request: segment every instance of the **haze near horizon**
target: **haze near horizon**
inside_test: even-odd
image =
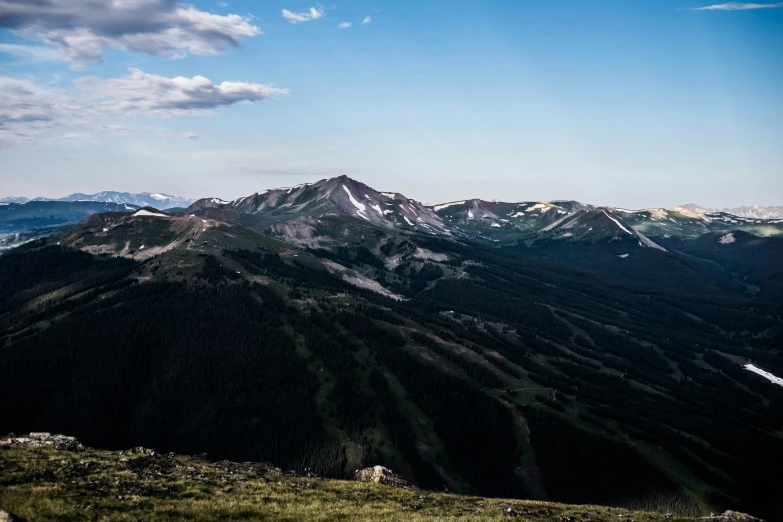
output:
[[[776,49],[783,47],[783,9],[780,3],[711,3],[694,0],[639,1],[622,5],[605,1],[535,1],[369,2],[349,1],[331,5],[283,0],[259,4],[247,1],[178,3],[168,0],[135,0],[95,5],[87,0],[1,1],[0,13],[0,196],[53,197],[110,190],[231,199],[262,190],[346,174],[380,190],[394,190],[431,203],[477,197],[512,201],[565,199],[633,208],[674,206],[690,202],[710,207],[783,204],[782,164],[783,68]]]

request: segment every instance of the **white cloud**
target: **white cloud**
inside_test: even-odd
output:
[[[197,133],[193,132],[187,132],[185,136],[188,139],[198,139],[199,137],[199,135]]]
[[[100,61],[108,48],[115,48],[158,56],[185,52],[202,55],[213,55],[222,53],[241,44],[246,39],[262,33],[249,18],[234,14],[217,15],[168,0],[0,0],[0,28],[8,28],[25,37],[37,39],[58,47],[67,58],[73,62]]]
[[[203,76],[170,78],[146,73],[138,69],[130,68],[130,74],[124,78],[104,79],[93,77],[82,77],[75,80],[74,85],[80,92],[88,95],[93,99],[100,100],[100,108],[105,112],[119,115],[139,113],[155,116],[170,116],[191,115],[219,107],[231,105],[239,102],[264,100],[276,95],[288,95],[288,90],[268,85],[243,82],[223,82],[218,85]]]
[[[264,100],[274,96],[288,94],[288,90],[268,85],[242,82],[225,82],[215,84],[203,76],[170,78],[146,73],[137,69],[130,69],[129,75],[123,78],[107,79],[84,77],[74,80],[70,89],[56,89],[38,85],[28,80],[0,77],[0,136],[0,148],[23,145],[33,141],[67,139],[69,132],[84,136],[84,130],[117,133],[143,129],[139,127],[113,124],[112,119],[123,119],[204,115],[214,109],[239,103]]]
[[[372,21],[370,16],[366,16],[361,23],[364,24],[368,24]]]
[[[764,4],[760,3],[727,2],[729,3],[717,4],[693,9],[696,10],[721,10],[725,11],[746,10],[754,9],[775,8],[783,7],[783,2],[769,3]]]
[[[46,46],[34,46],[14,44],[0,43],[0,52],[32,61],[37,62],[49,62],[60,61],[64,59],[64,55],[57,50]]]
[[[352,24],[351,22],[343,21],[344,22],[340,22],[337,27],[338,28],[342,29],[349,28],[353,25]]]
[[[324,14],[323,7],[319,6],[318,8],[314,7],[311,7],[308,12],[302,12],[296,13],[283,8],[281,15],[292,23],[300,23],[323,18]]]

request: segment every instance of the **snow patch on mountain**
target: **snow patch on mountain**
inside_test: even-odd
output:
[[[727,233],[719,238],[719,243],[722,244],[729,244],[733,243],[737,240],[736,239],[733,233]]]
[[[560,218],[546,226],[541,230],[544,232],[549,231],[553,229],[558,226],[571,216],[571,214],[566,214],[566,215]]]
[[[645,246],[657,249],[666,252],[666,248],[665,248],[651,240],[639,231],[634,230],[635,235],[639,238],[640,242]]]
[[[771,373],[759,368],[752,364],[745,364],[744,368],[763,377],[767,379],[771,382],[778,385],[783,386],[783,378],[778,377]]]
[[[149,211],[144,209],[142,209],[132,214],[134,216],[143,216],[156,217],[169,218],[170,216],[162,213],[158,213]]]
[[[610,219],[619,227],[624,231],[630,235],[634,235],[633,233],[620,223],[620,221],[615,218],[611,216],[604,210],[603,213]]]
[[[356,200],[350,190],[344,185],[342,187],[344,190],[348,195],[349,199],[354,206],[355,207],[361,212],[365,212],[366,207],[365,206],[365,205]]]
[[[452,202],[436,205],[432,208],[436,211],[442,210],[442,209],[457,205],[461,205],[465,204],[466,201],[462,200],[464,201],[460,201]]]
[[[449,260],[449,256],[445,254],[433,252],[429,250],[417,247],[413,255],[415,258],[440,262],[444,262]]]
[[[323,260],[324,266],[332,273],[340,274],[343,280],[351,285],[370,290],[390,298],[400,301],[404,300],[403,297],[390,291],[384,287],[378,282],[360,274],[357,272],[330,260]]]
[[[357,210],[357,215],[362,218],[369,221],[369,218],[365,215],[366,206],[355,198],[349,189],[344,185],[341,186],[347,194],[351,203]]]

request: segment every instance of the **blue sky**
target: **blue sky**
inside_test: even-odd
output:
[[[263,189],[347,174],[381,190],[396,190],[423,201],[436,202],[474,197],[520,200],[570,199],[628,207],[672,206],[692,201],[705,205],[783,204],[783,3],[726,3],[690,0],[580,0],[454,1],[352,0],[323,5],[308,1],[207,1],[184,5],[167,0],[122,0],[142,12],[91,9],[89,0],[0,0],[0,103],[0,195],[51,196],[108,190],[164,192],[181,196],[234,198]],[[52,4],[35,13],[29,5],[38,2]]]

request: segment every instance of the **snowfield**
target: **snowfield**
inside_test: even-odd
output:
[[[372,208],[382,216],[384,216],[384,212],[380,207],[379,205],[375,204],[370,204],[371,209]]]
[[[778,385],[783,386],[783,379],[774,375],[751,364],[745,364],[744,368],[763,377],[767,379],[771,382]]]
[[[733,243],[737,240],[736,239],[733,233],[728,233],[720,237],[719,242],[721,244],[729,244]]]
[[[355,271],[329,260],[324,260],[324,265],[330,272],[340,274],[345,282],[358,287],[370,290],[390,298],[400,301],[405,300],[403,297],[390,291],[377,282],[364,276]]]
[[[443,204],[436,205],[432,208],[436,211],[456,205],[460,205],[465,204],[465,203],[464,199],[463,201],[452,202]]]
[[[610,219],[620,228],[627,233],[631,235],[633,235],[634,234],[621,224],[618,220],[611,216],[604,210],[604,214]]]
[[[160,217],[166,218],[171,217],[165,214],[152,212],[143,209],[134,213],[133,216],[143,216]]]
[[[445,254],[433,252],[429,250],[417,247],[413,255],[415,258],[440,262],[444,262],[449,260],[449,256]]]
[[[347,194],[349,198],[350,201],[356,209],[360,212],[365,212],[366,207],[365,206],[365,205],[356,200],[350,190],[344,185],[342,187]]]

